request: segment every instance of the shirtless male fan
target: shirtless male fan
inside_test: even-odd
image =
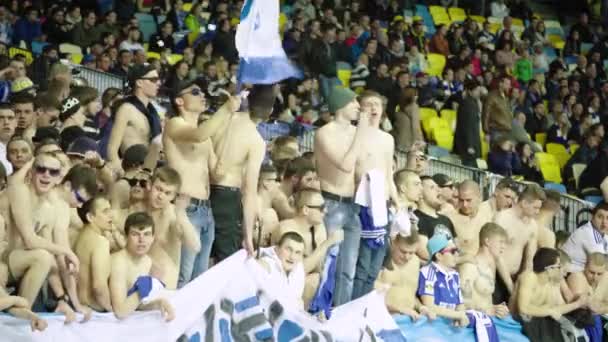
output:
[[[328,233],[338,230],[344,230],[344,240],[340,245],[336,265],[336,281],[334,293],[333,304],[337,306],[345,303],[351,300],[361,234],[361,226],[359,218],[359,206],[354,203],[355,187],[355,168],[357,159],[370,130],[369,113],[361,111],[354,92],[348,89],[334,88],[329,97],[329,110],[335,114],[335,119],[318,130],[315,136],[314,149],[315,163],[318,169],[322,192],[326,205],[325,225]],[[353,126],[350,121],[358,120],[358,127]]]
[[[126,248],[111,255],[110,292],[112,305],[115,316],[121,320],[137,310],[159,310],[167,322],[174,318],[173,308],[165,298],[147,298],[154,295],[146,291],[144,286],[137,286],[139,281],[146,281],[157,282],[156,278],[151,280],[152,259],[147,255],[155,239],[155,228],[153,218],[144,212],[132,213],[127,219],[124,228],[127,238]]]
[[[216,167],[217,160],[210,137],[217,131],[227,126],[230,116],[239,108],[230,108],[234,104],[234,100],[229,100],[209,119],[199,124],[200,114],[206,110],[206,102],[204,93],[195,82],[183,82],[178,85],[173,96],[173,105],[178,115],[167,121],[163,134],[163,146],[168,165],[178,172],[182,180],[182,186],[179,190],[179,195],[187,204],[186,212],[199,238],[201,249],[199,253],[194,253],[186,248],[182,248],[178,287],[182,287],[207,269],[215,234],[215,225],[209,199],[210,189],[210,174]]]
[[[249,112],[236,112],[231,116],[228,125],[212,134],[211,138],[218,161],[211,180],[210,195],[212,210],[216,228],[212,254],[218,262],[228,257],[239,250],[242,245],[251,256],[253,253],[253,230],[258,213],[258,196],[257,192],[260,169],[265,155],[266,145],[263,139],[257,130],[254,120],[265,120],[271,114],[275,99],[272,86],[264,85],[254,85],[247,97]],[[229,100],[233,102],[232,109],[240,107],[239,97],[233,97]]]

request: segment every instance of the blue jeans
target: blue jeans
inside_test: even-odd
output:
[[[336,263],[336,282],[334,291],[333,304],[336,306],[347,303],[351,300],[353,289],[353,284],[358,256],[361,231],[361,227],[358,215],[359,210],[359,206],[353,203],[339,202],[326,197],[325,202],[326,210],[324,222],[328,235],[340,229],[344,231],[344,239],[339,245],[331,248],[339,248],[338,257]]]
[[[367,294],[373,290],[375,280],[376,280],[383,265],[388,248],[388,231],[384,238],[384,245],[374,249],[369,246],[362,238],[359,247],[359,252],[356,266],[356,270],[352,298],[354,300]]]
[[[215,225],[211,208],[205,205],[199,206],[191,204],[186,209],[187,216],[194,227],[200,239],[201,248],[198,254],[182,246],[180,269],[178,283],[178,288],[182,287],[208,269],[210,254],[215,235]]]

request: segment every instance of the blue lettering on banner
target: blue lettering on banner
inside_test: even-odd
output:
[[[200,342],[201,340],[200,333],[196,332],[198,333],[193,334],[188,340],[188,342]]]
[[[273,330],[270,328],[259,331],[254,334],[257,340],[262,341],[266,340],[270,340],[273,336]]]
[[[248,16],[252,6],[254,0],[246,0],[246,1],[243,7],[240,18],[240,21],[242,21],[248,17],[246,16]]]
[[[248,309],[259,305],[259,298],[256,296],[252,296],[236,303],[235,308],[236,312],[240,312],[244,311]]]
[[[230,325],[227,319],[220,319],[219,324],[219,329],[221,338],[221,342],[232,342],[230,329],[229,327]]]
[[[285,320],[279,328],[278,333],[278,341],[290,341],[295,338],[299,336],[303,333],[303,328],[295,322],[289,320]]]

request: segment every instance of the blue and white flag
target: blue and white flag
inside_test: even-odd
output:
[[[287,57],[283,49],[279,29],[279,0],[246,0],[242,8],[240,20],[236,33],[235,43],[240,59],[237,81],[240,84],[273,84],[288,78],[302,78],[303,74]]]
[[[164,322],[159,312],[138,312],[121,321],[117,320],[112,313],[95,314],[89,322],[65,325],[63,316],[52,314],[42,314],[49,324],[44,332],[32,332],[28,321],[0,314],[0,342],[48,342],[117,341],[174,342],[184,334],[189,342],[212,341],[266,341],[289,342],[293,341],[346,342],[358,341],[365,342],[404,342],[403,334],[386,309],[382,296],[375,292],[336,309],[333,317],[327,322],[320,322],[300,308],[295,307],[294,301],[284,297],[291,293],[278,284],[271,283],[268,273],[253,259],[248,259],[245,252],[241,251],[213,267],[179,290],[172,292],[167,291],[165,295],[174,308],[175,318],[172,322]]]

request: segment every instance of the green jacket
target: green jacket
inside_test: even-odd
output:
[[[529,59],[521,58],[515,63],[514,73],[517,79],[521,81],[527,82],[533,78],[533,65],[531,60]]]

